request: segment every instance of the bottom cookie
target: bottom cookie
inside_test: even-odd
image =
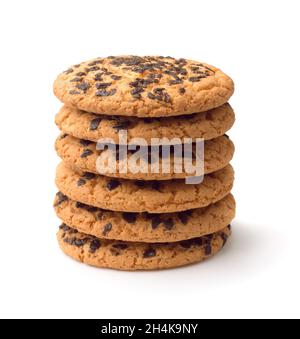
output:
[[[217,253],[225,244],[231,233],[230,225],[218,232],[198,238],[171,243],[148,243],[126,242],[103,239],[100,239],[80,232],[62,223],[57,234],[57,238],[60,246],[64,253],[79,261],[93,266],[123,270],[148,270],[163,269],[182,266],[201,261]]]

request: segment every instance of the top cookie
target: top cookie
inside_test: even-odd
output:
[[[60,100],[69,106],[86,111],[100,114],[143,117],[156,117],[173,116],[205,111],[223,105],[233,93],[234,87],[232,80],[220,70],[207,64],[185,59],[176,59],[169,57],[160,57],[148,56],[144,57],[132,56],[119,56],[117,57],[98,58],[75,65],[59,75],[54,83],[54,93]]]

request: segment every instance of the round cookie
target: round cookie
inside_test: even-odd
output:
[[[97,267],[110,268],[122,270],[146,270],[163,269],[181,266],[201,261],[210,257],[218,252],[225,244],[231,233],[230,226],[227,227],[217,232],[203,237],[172,243],[157,243],[151,244],[136,242],[123,242],[111,240],[101,239],[78,232],[63,223],[60,228],[57,234],[58,243],[64,253],[81,262]]]
[[[111,153],[108,149],[101,151],[96,149],[96,143],[76,138],[70,135],[62,134],[56,140],[55,146],[58,156],[65,162],[71,166],[75,166],[80,170],[99,174],[96,164],[100,154],[105,155],[113,159],[117,156],[115,152]],[[210,140],[205,141],[204,148],[204,173],[211,173],[225,167],[232,159],[234,152],[234,146],[231,140],[225,136],[220,136],[220,137]],[[169,173],[163,173],[162,168],[162,160],[160,156],[159,161],[159,173],[152,173],[150,161],[148,164],[148,173],[142,173],[141,171],[134,173],[128,170],[126,174],[119,170],[127,161],[120,159],[116,161],[117,169],[116,173],[105,173],[106,176],[128,179],[145,180],[158,180],[181,179],[195,174],[195,172],[189,174],[182,171],[184,173],[175,173],[174,168],[174,153],[170,159],[170,169]],[[148,161],[148,149],[145,149],[146,160]],[[127,152],[128,161],[133,154]],[[194,157],[193,164],[195,166],[196,161]]]
[[[54,83],[54,93],[66,105],[90,112],[108,115],[133,116],[140,117],[162,117],[180,115],[206,111],[222,105],[228,101],[234,90],[234,86],[232,80],[220,70],[207,64],[185,59],[176,59],[168,57],[147,56],[143,57],[133,56],[119,56],[117,57],[98,58],[75,65],[59,75]]]
[[[154,243],[155,242],[174,242],[199,237],[219,231],[228,225],[233,219],[235,215],[235,201],[231,193],[219,201],[206,207],[177,213],[158,214],[121,212],[116,212],[105,210],[90,206],[72,200],[58,191],[55,199],[54,206],[57,215],[62,221],[62,222],[79,231],[100,238],[127,241]]]
[[[137,138],[143,138],[150,144],[152,138],[158,138],[160,139],[164,137],[170,139],[178,138],[182,140],[186,137],[195,138],[201,138],[208,140],[215,138],[224,134],[231,128],[235,120],[235,116],[233,110],[230,105],[227,103],[221,106],[205,112],[182,116],[163,118],[148,118],[144,119],[132,117],[111,116],[99,115],[64,106],[55,117],[55,121],[60,130],[77,138],[96,142],[102,138],[108,138],[113,139],[114,143],[119,144],[119,138],[118,131],[122,129],[127,131],[128,139]]]
[[[234,172],[230,164],[223,169],[213,173],[205,175],[202,184],[185,184],[185,180],[169,180],[161,182],[155,181],[135,181],[120,179],[114,179],[91,173],[80,173],[68,167],[65,163],[58,164],[56,175],[56,184],[59,190],[73,200],[89,205],[110,210],[126,212],[137,212],[166,213],[182,211],[190,209],[204,207],[221,199],[230,193],[234,179]]]

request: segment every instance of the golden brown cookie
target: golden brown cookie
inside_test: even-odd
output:
[[[97,267],[110,268],[122,270],[146,270],[163,269],[181,266],[201,261],[210,257],[218,252],[225,244],[231,233],[230,226],[227,227],[215,233],[198,238],[172,243],[155,243],[151,244],[135,242],[123,242],[111,240],[101,239],[78,232],[63,223],[60,228],[57,234],[58,243],[64,253],[81,262]]]
[[[75,166],[80,170],[99,174],[96,166],[98,157],[102,154],[103,155],[108,154],[104,157],[111,157],[115,159],[116,155],[120,158],[120,154],[106,150],[100,151],[96,149],[96,143],[76,138],[62,133],[57,139],[55,145],[57,153],[63,161],[67,163],[71,166]],[[211,173],[225,167],[232,159],[234,152],[234,146],[227,136],[221,136],[220,137],[210,140],[205,141],[204,148],[204,173]],[[119,178],[141,180],[164,180],[184,178],[196,174],[194,173],[187,174],[183,169],[183,173],[175,173],[174,168],[174,152],[170,159],[170,171],[167,173],[163,173],[162,168],[162,160],[161,156],[157,157],[157,161],[160,165],[159,169],[160,169],[159,173],[151,173],[151,167],[148,154],[148,148],[145,148],[144,156],[142,160],[148,169],[148,173],[133,173],[130,171],[123,173],[119,170],[126,161],[124,159],[118,159],[117,164],[117,171],[114,173],[105,173],[106,176]],[[128,160],[135,154],[128,151],[126,155]],[[193,159],[193,165],[195,166],[196,162],[195,157]],[[145,160],[149,162],[148,167],[144,160]]]
[[[59,75],[54,83],[54,93],[62,102],[71,107],[90,112],[108,115],[133,116],[140,117],[162,117],[180,115],[206,111],[222,105],[228,101],[234,90],[234,86],[232,80],[220,70],[207,64],[191,60],[149,56],[144,57],[132,56],[117,56],[119,57],[98,58],[75,65]]]
[[[139,118],[131,117],[111,116],[99,115],[82,111],[74,108],[63,106],[56,116],[55,121],[58,127],[64,132],[78,138],[96,142],[102,138],[111,138],[117,145],[119,142],[118,130],[127,130],[128,139],[137,138],[143,138],[150,144],[152,138],[158,138],[160,139],[164,137],[170,139],[178,138],[182,140],[186,137],[194,138],[202,138],[206,140],[213,139],[226,133],[232,126],[235,120],[235,115],[230,105],[227,103],[221,106],[205,112],[182,116],[163,118],[147,118],[143,119]]]
[[[100,238],[127,241],[146,242],[174,242],[199,237],[216,232],[224,228],[231,222],[235,215],[235,201],[231,193],[219,201],[206,207],[177,213],[158,214],[121,212],[115,212],[106,210],[76,202],[59,192],[58,192],[55,199],[54,206],[57,215],[64,223],[81,232],[95,236]]]
[[[230,193],[234,179],[234,175],[233,168],[229,165],[223,169],[213,173],[205,175],[203,182],[200,184],[186,184],[184,180],[167,180],[162,182],[154,181],[135,181],[120,179],[114,179],[91,173],[80,173],[68,167],[65,163],[61,163],[57,168],[56,177],[56,184],[59,190],[73,200],[89,205],[105,209],[117,211],[130,212],[166,213],[182,211],[190,209],[204,207],[221,199]]]

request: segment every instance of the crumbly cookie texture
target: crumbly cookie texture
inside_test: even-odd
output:
[[[128,166],[128,161],[135,156],[134,152],[126,152],[127,160],[122,156],[116,146],[116,152],[111,152],[107,149],[102,151],[96,149],[96,143],[82,139],[78,139],[70,135],[62,134],[57,138],[55,145],[56,150],[61,159],[71,166],[75,166],[80,170],[99,174],[97,167],[97,160],[101,154],[106,160],[106,166],[108,166],[108,159],[113,159],[117,158],[116,165],[116,172],[110,173],[105,173],[106,176],[128,179],[145,180],[164,180],[184,178],[195,174],[195,172],[189,174],[184,171],[184,165],[182,173],[175,173],[174,168],[174,153],[170,158],[170,171],[164,173],[162,169],[162,159],[161,155],[156,158],[156,163],[159,164],[159,173],[151,173],[151,153],[148,154],[151,150],[147,148],[144,149],[144,155],[142,161],[149,173],[141,173],[141,170],[133,174],[131,170],[124,174],[120,170],[126,163]],[[234,152],[234,146],[230,139],[226,136],[222,136],[214,139],[205,141],[204,148],[204,173],[210,173],[225,167],[232,159]],[[195,153],[193,153],[193,165],[196,165]],[[136,171],[140,168],[136,166]],[[139,161],[138,166],[141,166]]]
[[[230,226],[227,227],[215,233],[198,238],[172,243],[151,244],[135,242],[122,242],[118,241],[101,239],[81,233],[62,223],[57,234],[58,243],[64,253],[81,262],[97,267],[110,268],[122,270],[147,270],[162,269],[182,266],[201,261],[210,257],[218,252],[226,243],[231,233]]]
[[[126,212],[137,212],[166,213],[182,211],[189,209],[204,207],[221,199],[230,193],[234,179],[234,173],[233,168],[229,165],[223,169],[213,173],[205,175],[202,184],[185,184],[185,180],[173,180],[160,182],[156,181],[135,181],[109,178],[104,176],[94,174],[89,172],[83,173],[78,172],[68,167],[65,163],[58,164],[56,175],[56,184],[59,190],[73,200],[78,201],[93,206],[110,210]]]
[[[54,93],[66,105],[90,112],[108,115],[133,116],[140,117],[159,117],[180,115],[206,111],[222,105],[228,101],[234,90],[234,86],[232,80],[220,70],[207,64],[191,60],[149,56],[144,57],[132,56],[119,56],[117,57],[97,58],[71,67],[57,77],[54,83]]]
[[[73,201],[59,191],[54,202],[54,207],[57,215],[64,223],[81,232],[92,235],[99,238],[129,241],[153,243],[158,242],[174,242],[199,237],[219,231],[228,225],[233,219],[235,215],[235,201],[231,193],[219,201],[206,207],[177,213],[157,214],[121,212],[116,212],[105,210]]]
[[[152,138],[159,138],[178,139],[182,140],[187,137],[192,138],[202,138],[206,140],[213,139],[226,133],[232,126],[235,120],[235,116],[233,110],[230,105],[227,103],[221,106],[205,112],[182,116],[163,118],[147,118],[143,119],[132,117],[111,116],[99,115],[68,107],[64,105],[56,116],[55,121],[58,127],[64,132],[78,138],[96,142],[102,138],[109,138],[115,143],[120,144],[118,132],[121,130],[126,130],[129,140],[135,138],[144,138],[149,144]]]

